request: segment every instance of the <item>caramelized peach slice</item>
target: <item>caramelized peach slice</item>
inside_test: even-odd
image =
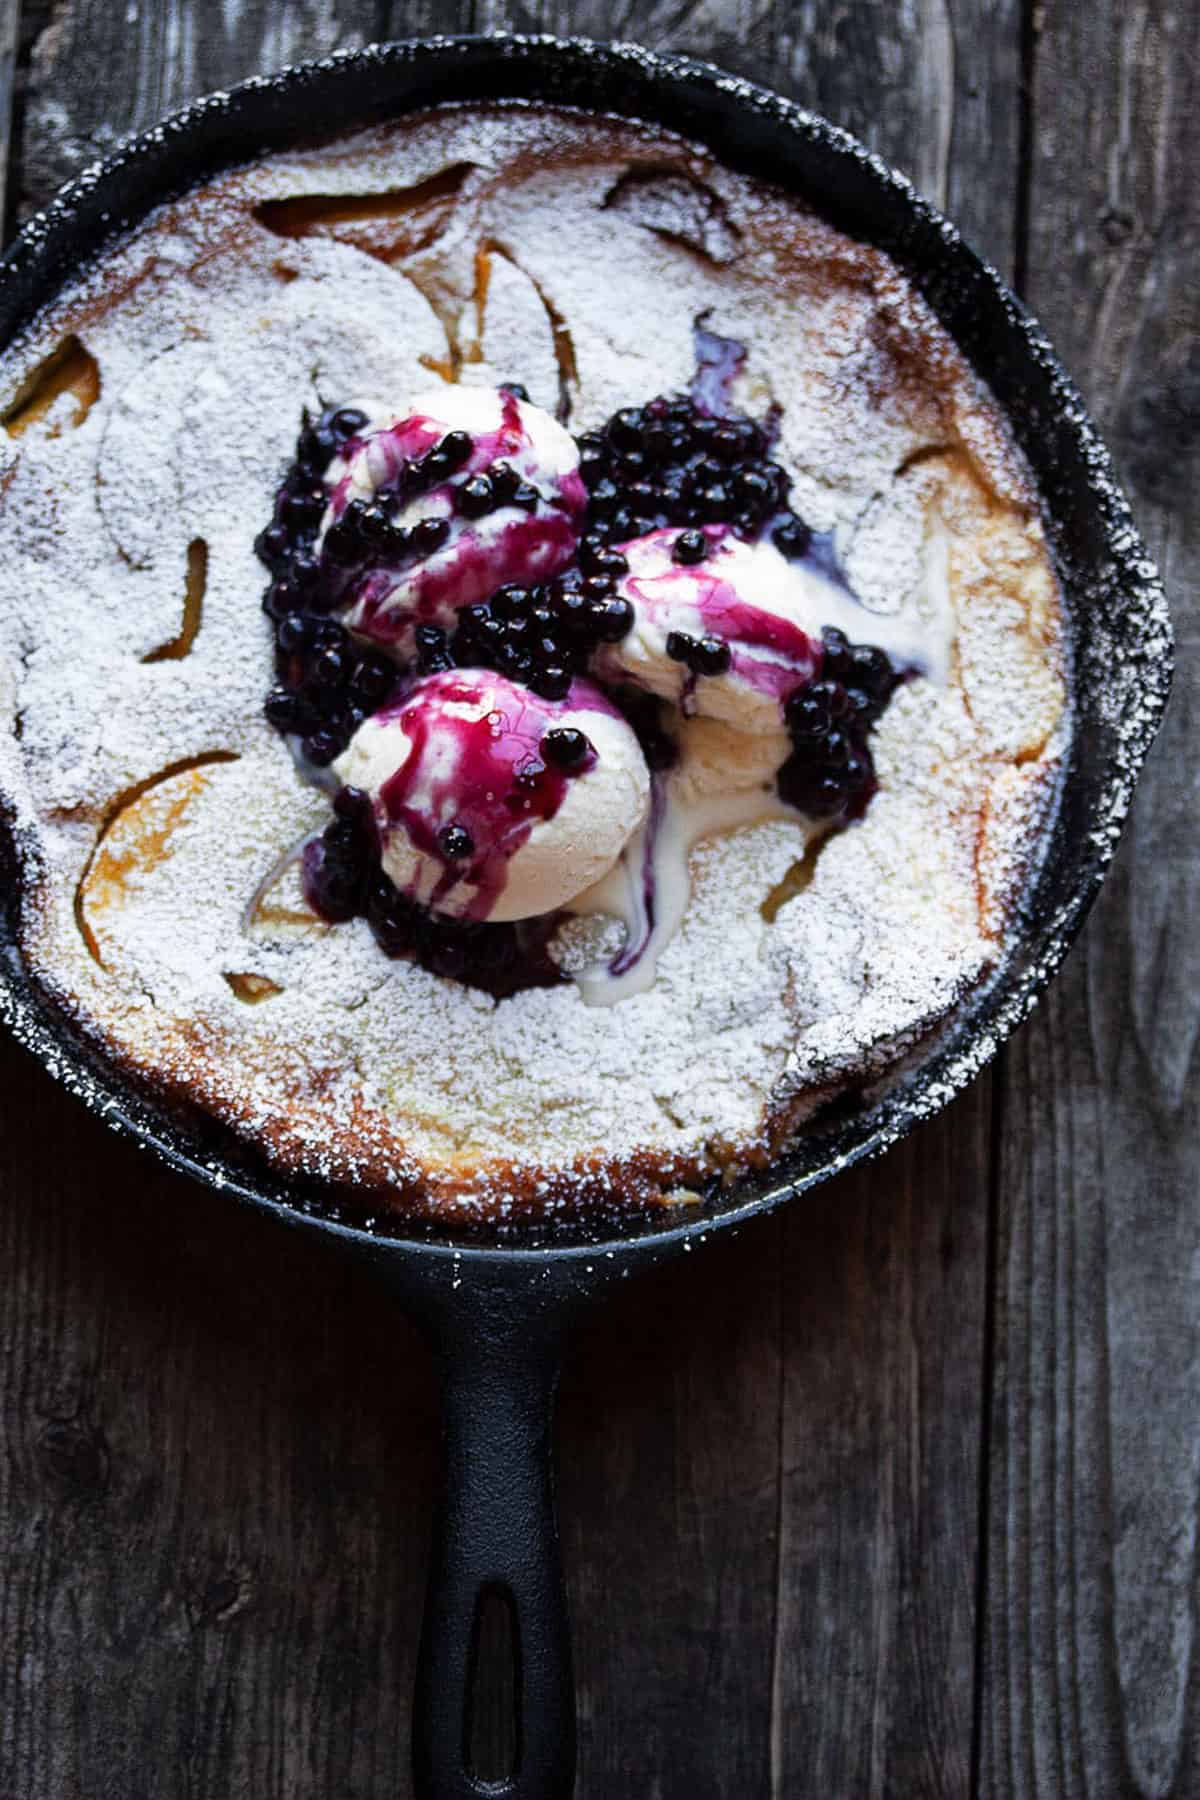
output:
[[[266,976],[250,972],[223,972],[223,978],[237,998],[247,1004],[259,1004],[278,995],[284,991],[281,986]]]
[[[543,330],[548,327],[557,375],[557,397],[553,407],[560,422],[568,422],[578,389],[578,374],[574,344],[564,317],[541,285],[511,257],[503,245],[493,240],[484,240],[476,254],[474,300],[478,343],[468,360],[486,359],[496,367],[498,357],[512,362],[519,353],[510,328],[506,333],[501,322],[501,308],[517,305],[524,316],[524,331],[532,329],[530,301],[536,297],[544,316]],[[549,396],[533,395],[542,404],[549,404]],[[511,369],[510,378],[525,379]]]
[[[34,425],[44,419],[63,395],[70,394],[77,403],[71,425],[76,428],[83,423],[101,393],[100,365],[76,335],[70,335],[35,367],[0,418],[0,422],[12,438],[20,438]],[[51,428],[50,435],[57,435],[61,427],[57,424]]]
[[[173,765],[120,794],[110,808],[76,890],[75,919],[90,952],[97,962],[105,966],[104,938],[109,927],[134,887],[170,858],[173,836],[181,829],[219,765],[238,760],[233,752],[215,751]]]
[[[181,629],[177,635],[141,658],[144,663],[181,660],[191,651],[202,622],[203,603],[207,585],[208,559],[208,544],[198,537],[188,545]]]
[[[279,237],[298,239],[315,235],[335,237],[387,262],[423,250],[444,228],[465,181],[474,165],[460,162],[412,186],[358,195],[311,194],[261,202],[253,211],[257,222]]]
[[[714,190],[679,169],[665,168],[632,168],[618,180],[605,197],[604,208],[623,214],[635,223],[672,242],[679,243],[718,266],[734,262],[741,248],[741,233],[730,219],[724,202]]]

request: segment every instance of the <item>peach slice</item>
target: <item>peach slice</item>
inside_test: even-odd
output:
[[[75,902],[76,921],[91,954],[101,966],[106,966],[105,938],[132,892],[171,857],[173,837],[183,826],[220,765],[237,761],[233,752],[215,751],[172,765],[119,795],[112,805],[78,884]]]
[[[73,333],[39,363],[23,383],[0,419],[10,437],[20,438],[34,425],[43,420],[63,395],[72,394],[77,405],[70,425],[76,428],[82,424],[101,393],[100,364]],[[62,427],[55,423],[48,435],[57,436]]]

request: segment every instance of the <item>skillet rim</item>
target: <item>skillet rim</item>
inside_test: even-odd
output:
[[[965,278],[1003,311],[1025,369],[1046,384],[1049,405],[1074,442],[1109,565],[1108,611],[1145,640],[1140,658],[1132,652],[1113,745],[1090,815],[1092,829],[1077,844],[1065,844],[1061,810],[1028,887],[1034,897],[1056,858],[1066,875],[1066,891],[1049,912],[1024,917],[1019,949],[957,1014],[950,1031],[918,1055],[913,1071],[856,1117],[803,1132],[795,1149],[731,1204],[656,1230],[640,1212],[616,1225],[607,1215],[584,1241],[530,1241],[539,1227],[526,1225],[517,1237],[427,1236],[402,1216],[376,1226],[266,1190],[304,1185],[269,1168],[244,1174],[221,1152],[207,1158],[192,1149],[167,1108],[146,1099],[116,1062],[74,1038],[69,1022],[23,970],[10,912],[0,930],[0,1023],[94,1114],[172,1168],[292,1226],[315,1228],[372,1254],[429,1252],[450,1270],[541,1273],[553,1262],[581,1281],[630,1261],[653,1262],[769,1212],[835,1173],[882,1154],[963,1090],[1032,1010],[1080,930],[1116,850],[1137,777],[1165,710],[1171,679],[1171,633],[1162,584],[1137,531],[1105,445],[1044,333],[990,264],[965,245],[957,229],[898,172],[849,133],[792,100],[700,60],[623,43],[541,34],[467,35],[396,40],[285,67],[193,101],[83,170],[27,221],[0,263],[0,290],[38,279],[53,292],[99,253],[103,243],[137,225],[151,207],[245,157],[208,159],[182,187],[174,177],[183,139],[236,108],[302,96],[308,86],[373,66],[406,74],[424,63],[480,67],[531,70],[539,97],[554,101],[554,78],[591,69],[634,73],[664,100],[652,122],[706,140],[696,120],[670,122],[672,88],[694,91],[733,114],[746,107],[782,140],[796,140],[866,176],[881,217],[888,203],[900,208],[913,234],[928,240],[929,261],[906,269],[921,284]],[[149,166],[158,194],[117,220],[79,261],[69,253],[84,208],[120,185],[131,165]],[[1052,536],[1061,519],[1040,477],[1036,484]],[[404,98],[377,116],[400,117],[420,106],[420,95]],[[1054,556],[1068,601],[1075,601],[1060,544]],[[314,139],[301,122],[285,133],[295,145]],[[1062,789],[1078,778],[1076,737]],[[1072,644],[1078,635],[1077,603],[1067,607]],[[1014,426],[1014,410],[996,395],[998,406]],[[502,80],[494,98],[511,97]],[[0,818],[0,841],[12,837]],[[634,105],[623,116],[645,117]]]

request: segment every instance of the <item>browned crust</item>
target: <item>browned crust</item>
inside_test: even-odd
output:
[[[160,1020],[157,1054],[137,1054],[120,1046],[74,994],[62,990],[52,969],[39,966],[35,947],[29,961],[37,977],[74,1023],[127,1076],[183,1106],[203,1109],[253,1143],[276,1169],[316,1177],[411,1217],[466,1222],[503,1217],[530,1219],[615,1207],[656,1209],[698,1201],[705,1190],[769,1165],[794,1139],[798,1126],[821,1104],[853,1084],[853,1077],[792,1092],[771,1102],[754,1137],[710,1141],[691,1154],[647,1148],[609,1157],[601,1147],[561,1168],[498,1158],[442,1163],[424,1162],[410,1150],[388,1115],[356,1094],[349,1119],[339,1121],[324,1099],[343,1071],[335,1067],[307,1069],[304,1078],[280,1076],[278,1111],[264,1120],[259,1101],[231,1086],[218,1034],[193,1020]],[[937,400],[948,452],[963,451],[1006,504],[1029,516],[1035,509],[998,415],[988,424],[993,443],[964,445],[957,431],[954,394],[964,372],[960,355],[943,333],[929,325],[902,277],[882,252],[846,240],[816,218],[794,207],[787,228],[772,237],[780,268],[830,292],[861,290],[878,302],[870,331],[888,372],[880,384],[880,400],[915,391]],[[251,205],[234,206],[243,177],[237,172],[161,211],[155,225],[166,234],[203,214],[205,243],[188,273],[194,280],[219,258],[266,230]],[[623,121],[619,133],[597,120],[590,146],[566,153],[532,147],[515,162],[539,167],[617,150],[630,164],[678,169],[703,179],[717,176],[720,166],[691,146],[647,127],[640,147]],[[110,288],[49,312],[29,338],[44,345],[46,331],[85,342],[89,323],[149,285],[168,279],[149,242],[141,261]],[[328,232],[391,262],[423,249],[382,221],[350,216],[328,221]],[[37,882],[30,882],[27,918],[37,914]],[[980,822],[980,844],[988,831],[986,810]],[[398,133],[420,120],[418,115],[396,126]]]

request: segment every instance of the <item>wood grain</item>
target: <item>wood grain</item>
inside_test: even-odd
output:
[[[162,1175],[83,1116],[14,1050],[2,1050],[0,1135],[0,1536],[9,1548],[0,1599],[0,1793],[30,1800],[86,1796],[357,1800],[408,1793],[407,1721],[429,1502],[435,1397],[423,1351],[383,1299],[309,1247]],[[622,1297],[579,1339],[564,1380],[560,1488],[581,1687],[581,1798],[965,1796],[971,1785],[992,1091],[984,1083],[889,1161]],[[1005,1086],[997,1371],[992,1390],[982,1795],[1182,1795],[1197,1789],[1192,1620],[1198,1356],[1194,1192],[1192,888],[1186,755],[1194,702],[1185,696],[1127,856],[1081,957],[1016,1052]],[[387,35],[509,27],[617,35],[709,56],[826,110],[908,169],[1004,270],[1018,255],[1022,16],[1018,0],[767,0],[415,4],[415,0],[25,0],[39,28],[17,118],[24,149],[14,180],[26,206],[122,133],[194,94],[280,62]],[[1037,55],[1029,287],[1111,421],[1171,573],[1193,573],[1196,529],[1185,516],[1200,429],[1187,271],[1194,268],[1194,31],[1166,5],[1052,2]]]
[[[1196,1691],[1196,1520],[1200,1486],[1200,1215],[1195,1050],[1200,1014],[1200,965],[1193,926],[1200,870],[1195,831],[1196,641],[1200,617],[1200,526],[1194,508],[1200,446],[1200,304],[1197,287],[1200,13],[1154,0],[1081,7],[1050,0],[1036,46],[1027,289],[1108,433],[1168,582],[1180,643],[1180,671],[1167,725],[1142,784],[1129,837],[1080,948],[1015,1050],[1002,1138],[999,1298],[991,1464],[983,1794],[1002,1796],[1182,1797],[1200,1791],[1200,1717]]]

